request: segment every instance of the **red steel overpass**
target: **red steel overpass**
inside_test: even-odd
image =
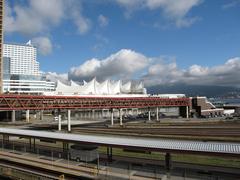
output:
[[[108,109],[115,108],[135,108],[158,107],[173,107],[190,106],[190,98],[171,98],[149,97],[96,97],[90,96],[86,97],[86,96],[82,97],[78,96],[54,96],[32,95],[0,95],[0,110],[6,111],[17,110],[38,110],[61,109],[99,109],[110,108]]]

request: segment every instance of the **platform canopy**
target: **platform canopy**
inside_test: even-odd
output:
[[[43,138],[47,139],[65,141],[84,144],[88,144],[95,145],[116,147],[138,149],[143,149],[151,151],[171,152],[184,153],[188,153],[212,155],[229,156],[233,156],[240,157],[240,143],[228,142],[203,141],[195,140],[191,140],[160,138],[149,137],[117,136],[98,135],[92,134],[76,134],[66,133],[52,132],[20,129],[8,128],[0,128],[0,134],[4,134],[12,136],[28,137],[37,138]]]

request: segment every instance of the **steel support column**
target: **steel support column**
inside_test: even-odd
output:
[[[61,114],[59,114],[58,117],[58,131],[61,131]]]
[[[91,117],[94,121],[95,117],[95,110],[92,110],[92,117]]]
[[[44,110],[40,110],[40,120],[44,120],[43,119]]]
[[[171,154],[170,153],[166,153],[165,156],[165,166],[167,173],[168,176],[170,176],[171,164]]]
[[[16,113],[14,109],[12,112],[11,119],[11,121],[14,123],[16,120]]]
[[[122,118],[122,109],[120,107],[119,112],[120,124],[121,127],[123,125]]]
[[[29,146],[31,152],[32,149],[32,141],[30,136],[29,141]]]
[[[30,110],[26,110],[26,122],[29,122],[30,116],[29,118],[30,114]]]
[[[68,112],[68,119],[67,123],[68,127],[68,132],[71,132],[71,110],[68,110],[67,114]]]
[[[68,157],[69,145],[69,143],[64,141],[63,142],[63,157],[66,158]]]
[[[112,162],[112,147],[107,147],[107,154],[108,162]]]
[[[35,138],[33,138],[33,151],[36,152],[36,145]]]
[[[148,120],[151,121],[151,111],[149,106],[148,111]]]
[[[111,124],[113,127],[114,123],[114,112],[113,114],[114,109],[111,109]]]

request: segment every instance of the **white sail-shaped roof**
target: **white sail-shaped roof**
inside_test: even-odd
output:
[[[57,83],[56,90],[57,94],[69,94],[74,93],[74,89],[72,87],[65,84],[58,80]]]
[[[84,79],[83,81],[83,85],[86,85],[87,83]]]
[[[115,81],[105,80],[104,82],[100,83],[96,81],[96,77],[89,82],[83,81],[84,85],[81,85],[73,81],[70,81],[71,85],[70,86],[65,84],[60,81],[57,81],[57,83],[56,88],[54,92],[51,92],[51,94],[60,95],[123,95],[132,94],[130,95],[139,94],[146,94],[146,90],[144,87],[142,82],[137,84],[135,83],[130,82],[130,81],[124,84],[123,85],[121,80]]]
[[[71,80],[71,87],[74,87],[72,88],[76,87],[80,87],[80,85],[75,82]]]
[[[119,79],[118,81],[109,83],[108,90],[109,90],[109,94],[120,94],[121,92],[121,82]]]
[[[130,93],[131,91],[131,82],[130,81],[121,86],[121,93]]]
[[[131,93],[133,93],[140,94],[138,93],[142,94],[145,94],[146,90],[144,87],[143,83],[141,82],[137,84],[136,84],[131,87]]]
[[[89,82],[83,85],[84,86],[79,88],[80,92],[78,93],[83,94],[96,94],[95,87],[96,79],[95,78],[93,79]]]
[[[142,82],[141,82],[137,85],[136,90],[142,90],[144,87]]]
[[[109,84],[109,80],[105,80],[104,82],[100,83],[99,84],[96,80],[95,86],[96,94],[103,94],[104,95],[109,94],[109,87],[108,89]]]

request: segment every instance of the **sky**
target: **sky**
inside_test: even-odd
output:
[[[240,87],[240,0],[132,0],[14,0],[6,0],[5,4],[4,27],[4,43],[26,43],[29,39],[37,48],[41,71],[47,74],[48,78],[52,80],[58,79],[64,82],[68,80],[80,81],[89,80],[95,77],[100,81],[107,79],[138,80],[143,81],[146,86],[170,84],[212,85],[235,86]]]

